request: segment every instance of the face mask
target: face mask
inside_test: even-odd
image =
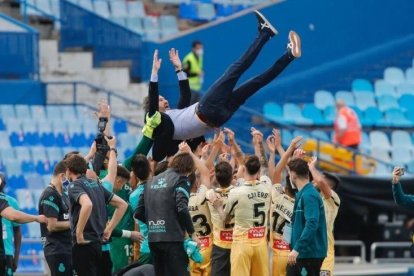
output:
[[[199,49],[195,50],[196,55],[201,56],[203,55],[203,49]]]
[[[288,178],[290,179],[290,183],[293,190],[297,190],[297,188],[292,179],[293,178]]]

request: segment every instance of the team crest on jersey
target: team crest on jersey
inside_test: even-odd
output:
[[[64,264],[62,263],[60,263],[58,268],[59,272],[64,273],[66,269]]]
[[[68,213],[64,213],[63,218],[65,219],[63,220],[68,220],[69,218],[69,214]]]
[[[157,183],[152,185],[151,188],[154,189],[160,189],[165,188],[167,187],[167,183],[165,178],[159,178],[157,181]]]
[[[49,199],[50,201],[54,201],[54,196],[50,196]]]

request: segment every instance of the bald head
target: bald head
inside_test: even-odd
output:
[[[342,99],[338,99],[336,102],[336,106],[337,110],[340,110],[341,108],[346,106],[346,104],[344,100]]]

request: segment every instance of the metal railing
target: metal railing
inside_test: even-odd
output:
[[[331,141],[318,137],[314,135],[310,132],[302,128],[293,125],[278,121],[268,117],[264,116],[264,114],[254,109],[249,108],[242,105],[239,109],[253,116],[261,118],[264,123],[269,123],[278,127],[292,131],[297,131],[305,134],[311,139],[316,141],[316,153],[318,160],[318,166],[322,162],[326,163],[330,166],[334,167],[342,171],[347,172],[353,174],[358,174],[356,169],[356,161],[355,163],[357,157],[365,158],[369,160],[375,161],[376,164],[381,164],[390,169],[390,174],[393,167],[393,164],[388,163],[375,157],[354,149],[347,147],[335,144],[335,146]],[[324,159],[321,155],[320,149],[325,144],[332,144],[336,149],[340,148],[353,153],[353,167],[351,168],[345,167],[328,160]],[[413,171],[409,173],[414,173]]]
[[[371,257],[371,263],[378,264],[376,263],[385,262],[413,262],[414,258],[378,258],[376,254],[377,253],[377,249],[386,248],[405,248],[410,249],[413,243],[409,242],[376,242],[371,245],[370,251]]]
[[[360,255],[350,256],[336,256],[335,258],[337,262],[345,262],[358,263],[362,263],[366,262],[366,247],[364,242],[360,240],[336,240],[335,243],[335,247],[358,247],[360,250]]]

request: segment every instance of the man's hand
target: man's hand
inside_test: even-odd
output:
[[[308,163],[308,166],[310,170],[315,169],[316,169],[317,157],[315,156],[314,155]]]
[[[218,161],[221,162],[229,162],[228,154],[227,153],[223,153],[218,156]]]
[[[162,60],[163,59],[158,59],[158,50],[155,50],[154,53],[153,57],[152,74],[157,74],[161,66]]]
[[[299,254],[297,251],[293,250],[289,253],[288,258],[288,264],[291,265],[295,265],[296,263],[297,258]]]
[[[282,146],[282,143],[280,131],[277,129],[273,129],[272,132],[273,137],[274,135],[275,141],[274,141],[276,149],[281,146]]]
[[[79,244],[87,244],[91,242],[89,241],[84,239],[83,233],[80,233],[76,232],[76,243]],[[104,234],[105,236],[105,231]],[[106,232],[106,229],[105,230]],[[105,241],[105,238],[104,239]]]
[[[131,238],[130,236],[131,241],[135,242],[139,242],[137,241],[142,242],[144,239],[144,237],[140,232],[136,231],[131,231]]]
[[[108,146],[111,148],[115,148],[116,146],[116,140],[114,136],[113,135],[110,139],[108,136],[106,136],[104,137],[107,142]]]
[[[174,67],[176,71],[181,70],[182,70],[182,65],[181,61],[179,57],[178,50],[176,50],[173,48],[171,48],[169,52],[169,54],[170,60]]]
[[[212,146],[211,144],[207,143],[202,147],[201,154],[202,157],[205,161],[208,157],[208,155],[210,150]]]
[[[46,217],[43,215],[38,215],[35,220],[36,222],[42,224],[46,224],[46,226],[48,222]]]
[[[289,147],[289,150],[292,152],[296,150],[299,146],[299,145],[303,138],[302,136],[298,136],[293,139],[292,139],[291,143]]]
[[[191,149],[188,144],[184,141],[180,143],[179,146],[179,150],[180,152],[191,153]]]
[[[95,113],[98,118],[105,118],[109,119],[111,114],[110,107],[107,102],[107,101],[103,99],[98,102],[98,110],[100,110],[96,113]]]
[[[198,237],[195,231],[191,236],[191,239],[195,242],[196,242],[198,247],[200,248],[201,246],[201,242]]]
[[[224,137],[224,133],[221,129],[219,132],[214,134],[213,143],[213,145],[219,146],[220,147],[224,145],[225,135]]]
[[[106,227],[103,234],[103,241],[108,241],[110,238],[112,234],[112,232],[113,230],[108,227]]]
[[[293,156],[293,158],[300,158],[300,159],[304,158],[305,154],[306,156],[306,151],[302,150],[304,149],[298,148],[294,151]]]
[[[266,139],[266,143],[268,148],[271,153],[275,153],[276,148],[275,141],[275,137],[272,135],[271,135]]]
[[[401,172],[401,168],[399,167],[395,167],[392,174],[392,182],[393,184],[397,184],[400,182],[401,174],[400,176]]]
[[[263,141],[263,133],[253,127],[251,127],[251,134],[253,138],[253,143],[254,145],[258,145],[262,143]]]

